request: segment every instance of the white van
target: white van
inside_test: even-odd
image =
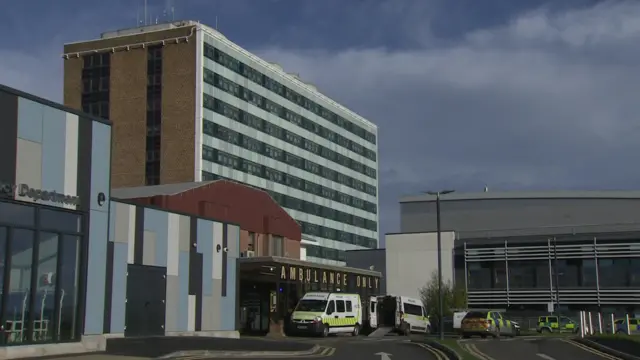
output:
[[[330,334],[345,333],[350,333],[354,336],[359,335],[363,323],[362,318],[362,306],[359,294],[319,292],[312,292],[304,295],[299,301],[291,316],[291,330],[293,334],[318,334],[325,337]]]
[[[371,297],[369,307],[370,314],[369,319],[369,324],[372,329],[381,328],[392,328],[392,331],[408,334],[413,332],[426,333],[431,333],[431,325],[424,306],[420,300],[403,296],[387,295],[385,296]]]

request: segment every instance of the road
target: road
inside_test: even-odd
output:
[[[268,359],[272,360],[287,359],[316,359],[341,360],[448,360],[440,354],[433,353],[419,345],[407,341],[405,337],[394,337],[382,339],[369,339],[365,337],[340,337],[318,338],[287,338],[287,341],[294,341],[320,345],[322,350],[318,353],[312,355],[290,356],[289,355],[280,357],[276,356],[260,357],[260,359]],[[189,357],[177,358],[171,360],[199,360],[212,359],[211,357],[203,356],[187,356]],[[215,360],[230,360],[233,358],[226,358],[216,357]]]
[[[492,340],[493,339],[481,340],[461,340],[460,345],[471,353],[475,352],[486,360],[574,360],[601,360],[605,359],[610,360],[618,360],[616,358],[585,347],[583,345],[560,338],[540,337],[532,337],[528,338],[523,338]]]

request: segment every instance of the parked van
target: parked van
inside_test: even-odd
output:
[[[424,306],[420,300],[404,296],[386,295],[386,296],[371,297],[369,307],[370,309],[369,324],[373,329],[380,328],[391,328],[392,331],[404,334],[408,334],[412,332],[427,333],[431,333],[431,325]]]
[[[330,334],[345,333],[350,333],[354,336],[359,335],[363,323],[362,316],[362,306],[361,299],[359,294],[321,292],[312,292],[304,295],[299,301],[291,316],[290,331],[294,334],[313,334],[325,337]]]

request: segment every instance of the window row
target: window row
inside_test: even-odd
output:
[[[109,106],[110,56],[109,52],[108,53],[94,54],[83,56],[84,65],[81,76],[83,86],[81,100],[81,106],[83,111],[92,115],[108,119],[109,117]]]
[[[217,88],[231,94],[271,113],[276,115],[285,120],[295,124],[325,138],[329,138],[333,143],[337,143],[345,148],[350,149],[348,145],[349,140],[343,137],[337,140],[328,135],[331,131],[309,120],[304,122],[302,116],[271,101],[207,69],[204,69],[204,81],[213,85]],[[293,133],[288,132],[297,138],[297,142],[292,142],[293,144],[346,167],[375,179],[377,174],[375,169],[313,142]],[[287,131],[266,121],[262,120],[262,126],[258,130],[263,131],[269,125],[274,126],[282,133]],[[375,152],[371,151],[373,155],[373,161],[375,161]]]
[[[303,245],[306,249],[306,256],[326,259],[338,261],[346,262],[346,252],[340,250],[314,245]]]
[[[301,226],[303,235],[305,234],[355,245],[367,248],[377,248],[377,240],[372,238],[367,237],[344,231],[329,228],[321,225],[313,224],[304,221],[296,220]],[[210,181],[222,179],[235,181],[218,175],[203,171],[202,176],[202,181]],[[284,203],[286,195],[274,192],[263,188],[258,188],[270,194],[274,200],[280,204]]]
[[[508,265],[503,261],[493,261],[468,263],[468,276],[469,288],[474,289],[497,288],[507,288],[507,281],[510,289],[549,287],[558,283],[559,288],[568,287],[597,287],[599,278],[600,288],[630,287],[640,287],[640,258],[599,258],[597,267],[595,259],[564,259],[551,262],[551,270],[547,260],[510,261]]]
[[[261,119],[255,116],[205,94],[203,103],[204,107],[217,113],[251,127],[262,131],[272,136],[288,142],[293,142],[292,133],[288,132],[283,129]],[[303,159],[294,155],[283,152],[277,156],[284,156],[286,161],[290,165],[304,169],[314,173],[314,174],[339,183],[368,194],[372,196],[377,196],[377,191],[376,187],[328,168],[309,162],[299,162]]]
[[[63,234],[6,227],[0,227],[0,286],[4,291],[0,296],[0,321],[6,326],[3,330],[2,345],[22,345],[30,343],[65,342],[79,339],[81,321],[79,315],[79,293],[81,238],[77,235]]]
[[[376,135],[334,113],[328,109],[303,96],[295,91],[268,77],[256,70],[208,44],[204,44],[204,56],[241,75],[255,83],[262,86],[299,106],[303,107],[309,111],[354,134],[373,144],[376,144]]]
[[[83,56],[83,68],[86,69],[102,68],[110,66],[110,57],[111,53],[107,52],[100,53],[95,53],[88,55]]]
[[[322,166],[288,153],[282,150],[240,133],[209,121],[205,119],[203,122],[203,133],[230,143],[259,154],[281,162],[285,162],[293,157],[302,160],[302,164],[301,169],[305,170],[316,167],[322,168]],[[269,180],[289,186],[297,189],[360,209],[373,213],[377,213],[377,207],[375,203],[369,202],[329,188],[274,169],[265,168],[264,177]]]
[[[38,228],[44,231],[75,233],[80,233],[82,224],[82,216],[76,213],[60,210],[48,209],[8,202],[0,202],[0,225],[30,228]]]
[[[368,230],[377,231],[377,222],[331,208],[289,196],[285,196],[280,203],[281,206],[294,210],[300,211],[332,220],[342,223],[348,224]],[[203,148],[203,159],[212,162],[262,178],[270,180],[270,176],[274,178],[272,174],[283,174],[267,167],[219,150],[204,145]],[[279,179],[286,184],[285,179]]]

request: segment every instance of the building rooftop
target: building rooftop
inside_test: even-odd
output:
[[[640,199],[640,191],[603,190],[605,191],[521,191],[471,192],[467,193],[463,192],[456,192],[442,196],[441,201],[481,200],[516,199]],[[431,202],[436,200],[436,195],[420,194],[418,195],[408,196],[402,197],[399,201],[400,203],[419,202]]]
[[[157,32],[192,27],[205,32],[210,36],[216,39],[255,62],[263,66],[271,72],[288,80],[296,84],[307,91],[313,96],[323,101],[332,105],[344,113],[349,117],[366,126],[369,130],[373,131],[377,134],[377,125],[367,120],[353,111],[340,104],[318,91],[317,87],[302,80],[298,74],[288,73],[279,65],[265,60],[253,54],[230,40],[218,31],[197,21],[189,20],[183,20],[122,29],[102,33],[99,39],[95,39],[66,43],[64,45],[66,50],[68,45],[81,44],[129,36],[134,36],[146,33]],[[117,51],[121,48],[134,48],[143,44],[134,43],[125,45],[95,49],[80,52],[76,51],[65,52],[62,57],[71,57],[80,56],[85,53],[89,53],[113,51]],[[149,41],[148,44],[157,43],[165,43],[160,39],[159,41]]]
[[[166,196],[175,195],[204,186],[214,183],[216,181],[204,181],[202,182],[189,182],[181,183],[146,186],[132,187],[112,189],[111,192],[111,196],[115,198],[124,199],[143,198],[157,196]]]

